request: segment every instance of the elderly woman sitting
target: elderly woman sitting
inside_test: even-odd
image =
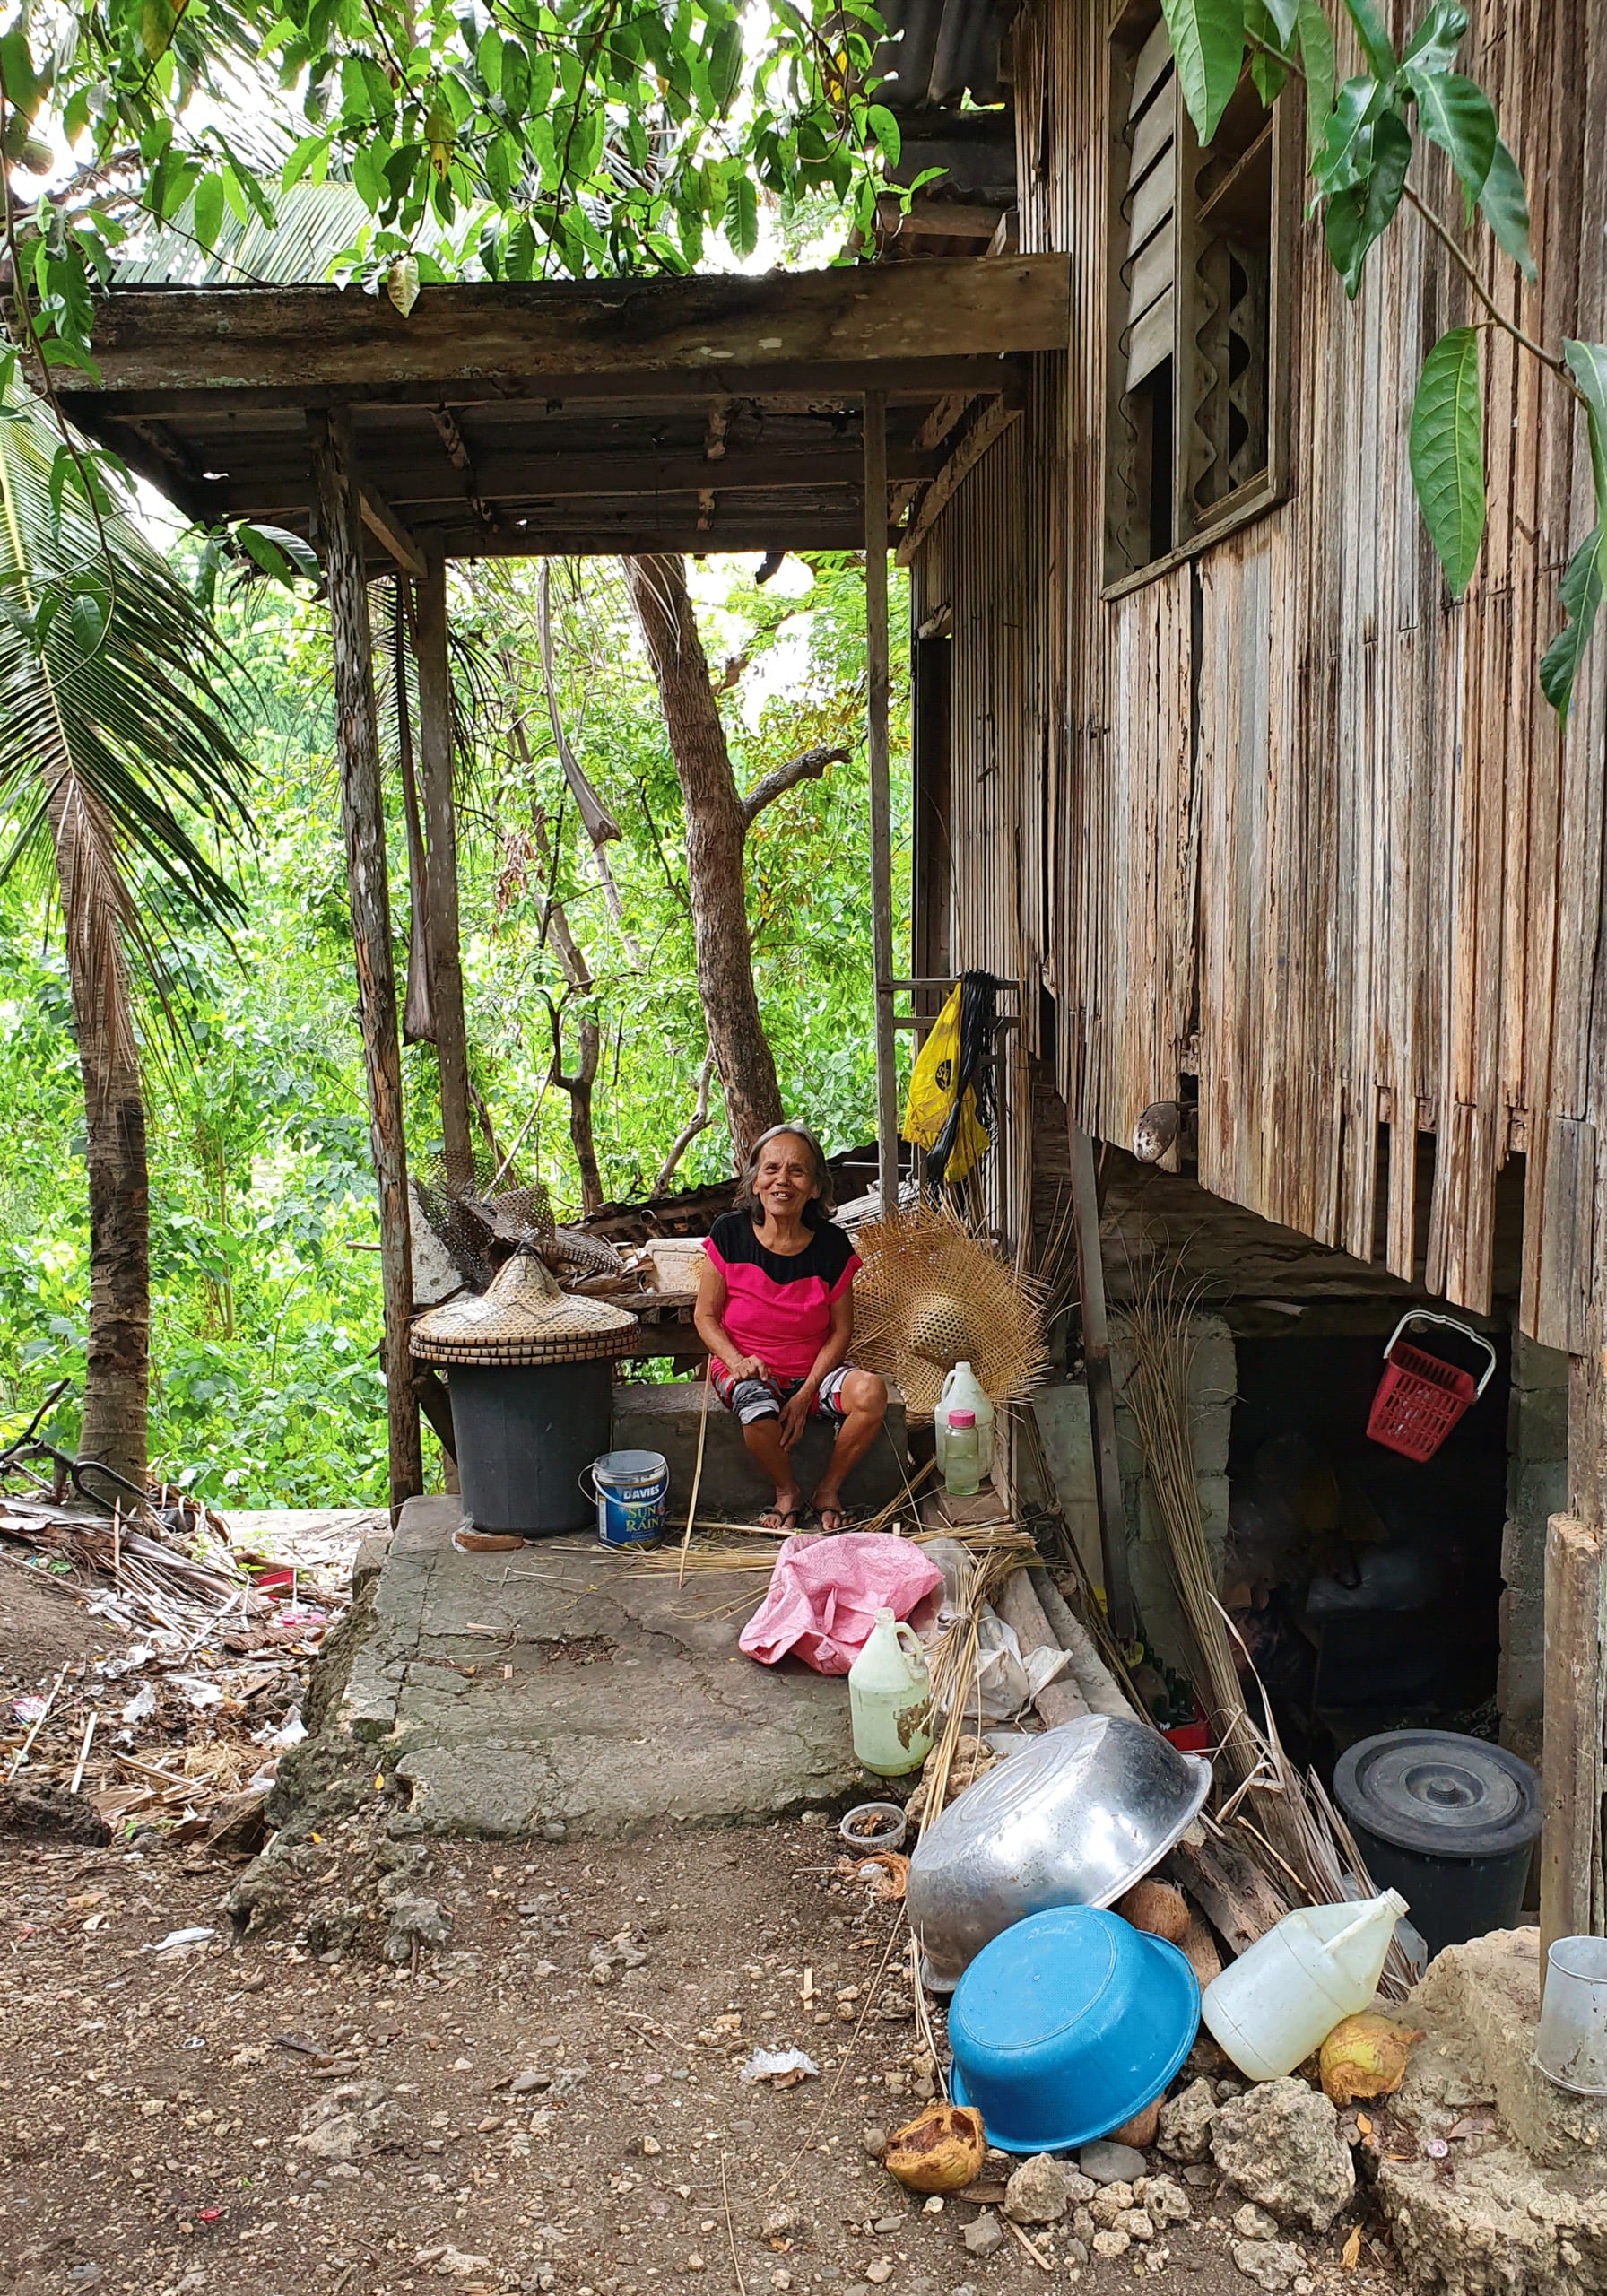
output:
[[[774,1484],[774,1506],[760,1518],[766,1527],[791,1532],[802,1519],[803,1496],[792,1469],[791,1453],[811,1416],[836,1427],[836,1443],[812,1503],[821,1529],[830,1533],[853,1526],[842,1497],[842,1481],[873,1444],[885,1414],[889,1394],[883,1380],[848,1363],[853,1331],[852,1283],[861,1264],[847,1234],[831,1222],[830,1174],[813,1134],[798,1125],[781,1125],[762,1135],[750,1156],[735,1209],[717,1221],[704,1246],[707,1260],[695,1309],[695,1326],[710,1352],[713,1390],[741,1422],[746,1448]]]

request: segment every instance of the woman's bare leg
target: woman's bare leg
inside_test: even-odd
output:
[[[775,1483],[774,1510],[778,1516],[799,1511],[803,1495],[793,1472],[791,1456],[781,1439],[778,1416],[768,1415],[742,1424],[742,1434],[749,1453]]]
[[[888,1405],[887,1383],[875,1375],[855,1370],[844,1380],[839,1397],[846,1413],[824,1474],[815,1492],[812,1503],[818,1515],[844,1513],[840,1487],[846,1476],[866,1454],[882,1428]]]

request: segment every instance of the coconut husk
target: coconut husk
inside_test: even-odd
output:
[[[864,1265],[855,1284],[855,1361],[899,1387],[910,1410],[925,1413],[934,1409],[946,1374],[960,1361],[969,1361],[979,1383],[995,1406],[1021,1398],[1038,1382],[1047,1361],[1041,1302],[1037,1287],[1003,1261],[990,1240],[973,1235],[952,1210],[922,1202],[856,1229],[855,1241]]]

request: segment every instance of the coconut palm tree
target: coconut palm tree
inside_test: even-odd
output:
[[[205,613],[129,519],[109,510],[99,523],[81,491],[51,491],[60,433],[38,404],[16,396],[0,404],[0,816],[8,816],[13,839],[0,858],[0,876],[30,862],[55,874],[83,1094],[91,1262],[87,1366],[80,1450],[139,1485],[144,1482],[150,1320],[148,1190],[144,1106],[131,975],[142,969],[161,988],[161,930],[146,909],[225,921],[240,900],[197,839],[244,827],[247,763],[212,695],[226,685],[229,659]]]

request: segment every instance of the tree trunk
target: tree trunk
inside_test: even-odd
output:
[[[469,1128],[466,1034],[461,961],[456,810],[452,784],[453,726],[445,561],[431,552],[425,580],[419,586],[414,642],[418,671],[421,761],[426,826],[425,874],[431,1013],[437,1045],[444,1156],[448,1179],[466,1186],[473,1178],[473,1159]]]
[[[47,803],[63,909],[74,1032],[84,1092],[91,1277],[86,1375],[79,1457],[98,1460],[141,1489],[145,1483],[150,1318],[148,1182],[145,1122],[134,1019],[119,933],[127,898],[110,858],[110,833],[83,789],[62,778]]]
[[[393,1518],[405,1500],[422,1490],[418,1401],[413,1384],[408,1336],[412,1313],[412,1263],[401,1066],[369,623],[349,409],[308,413],[321,544],[327,579],[343,839],[369,1111],[370,1150],[378,1194],[388,1436],[388,1483]]]
[[[784,1118],[775,1065],[759,1010],[745,905],[743,852],[749,817],[736,787],[708,664],[687,590],[684,560],[677,554],[625,559],[627,579],[656,682],[684,806],[689,890],[694,929],[697,981],[725,1104],[734,1160],[740,1170],[755,1138]]]

